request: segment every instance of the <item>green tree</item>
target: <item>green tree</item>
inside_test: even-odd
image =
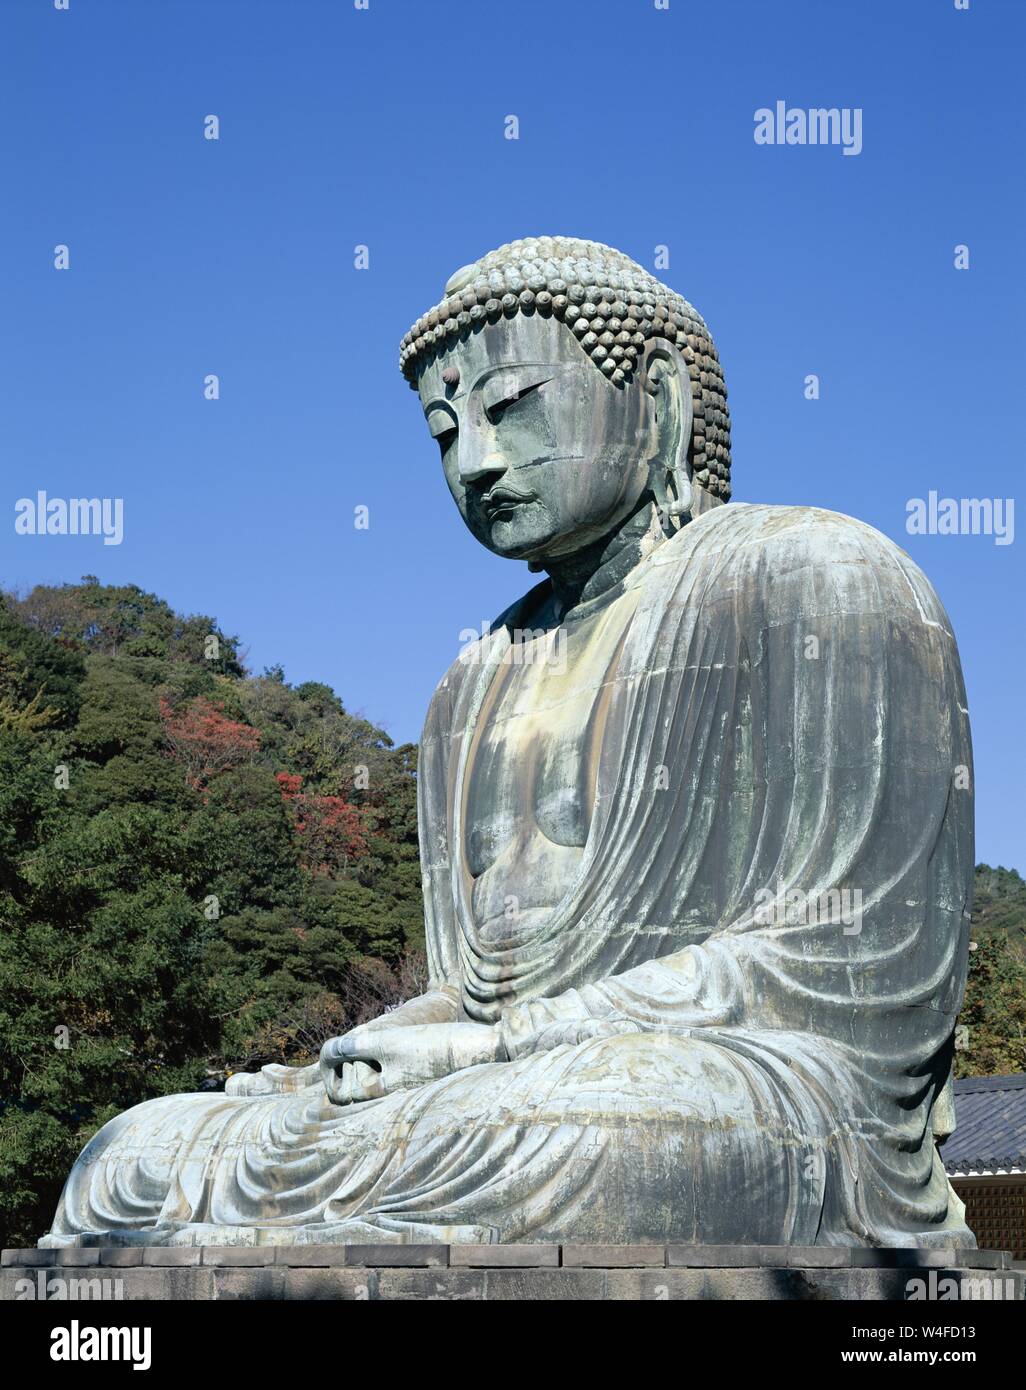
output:
[[[271,1060],[303,1060],[320,1030],[358,1020],[374,999],[383,1008],[409,986],[404,954],[421,936],[420,880],[416,854],[416,750],[395,747],[383,731],[347,710],[329,686],[314,681],[291,687],[280,668],[254,680],[241,667],[236,642],[207,617],[180,617],[162,600],[134,586],[103,586],[90,575],[80,585],[38,586],[26,598],[0,597],[0,1241],[31,1244],[48,1226],[64,1176],[84,1142],[106,1119],[153,1095],[222,1085],[227,1070]],[[304,809],[359,815],[360,854],[314,863],[286,788],[302,783]],[[213,741],[200,776],[188,776],[188,754],[198,736]]]
[[[959,1018],[960,1029],[956,1034],[955,1075],[959,1077],[1001,1075],[1026,1071],[1026,962],[1004,936],[987,934],[976,939],[970,955],[965,999]]]

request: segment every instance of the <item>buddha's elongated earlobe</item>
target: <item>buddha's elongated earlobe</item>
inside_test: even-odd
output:
[[[685,365],[677,352],[658,347],[648,353],[643,379],[643,389],[651,396],[654,413],[655,450],[650,462],[650,485],[665,531],[671,532],[679,528],[682,519],[690,513],[694,497],[688,462],[693,420],[693,405],[689,375]]]
[[[670,517],[681,517],[690,512],[694,497],[693,484],[687,474],[686,467],[679,466],[667,475],[667,481],[672,485],[666,489],[672,496],[667,506],[667,512]]]
[[[650,486],[664,531],[668,534],[678,529],[690,512],[694,501],[694,489],[685,465],[669,469],[661,466],[659,460],[653,460]]]

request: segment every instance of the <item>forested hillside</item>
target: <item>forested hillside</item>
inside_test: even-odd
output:
[[[400,996],[417,992],[422,919],[416,828],[414,746],[395,747],[384,732],[347,711],[330,687],[313,682],[291,687],[278,669],[253,678],[243,670],[237,642],[207,617],[180,618],[165,602],[134,587],[106,588],[89,577],[79,585],[35,589],[25,598],[0,600],[0,1236],[5,1244],[32,1243],[47,1226],[64,1176],[81,1144],[106,1118],[153,1094],[222,1085],[226,1071],[315,1056],[321,1041]]]
[[[972,942],[965,1000],[959,1022],[955,1071],[957,1076],[996,1075],[1026,1072],[1026,884],[1016,871],[982,864],[976,866],[974,892]]]
[[[1004,937],[1026,960],[1026,883],[1017,871],[981,864],[976,866],[973,911],[973,923],[980,934]]]
[[[313,1061],[323,1040],[423,989],[422,916],[416,837],[416,752],[350,712],[330,688],[314,681],[290,686],[280,669],[248,675],[237,642],[206,616],[180,617],[158,598],[132,586],[107,588],[89,576],[81,583],[0,598],[0,1244],[32,1244],[47,1227],[65,1175],[84,1141],[109,1117],[155,1094],[222,1086],[227,1073],[268,1063]],[[977,870],[974,939],[956,1061],[957,1075],[1026,1071],[1026,885],[1015,871],[981,865]]]

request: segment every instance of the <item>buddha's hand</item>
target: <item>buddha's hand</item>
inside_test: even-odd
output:
[[[507,1059],[497,1027],[469,1022],[435,1023],[389,1028],[377,1021],[377,1026],[361,1026],[324,1044],[320,1056],[320,1072],[328,1098],[338,1106],[377,1098],[395,1091],[411,1088],[473,1066]]]
[[[257,1073],[236,1072],[226,1079],[225,1094],[237,1096],[259,1096],[294,1093],[317,1083],[319,1079],[317,1064],[296,1068],[275,1064],[264,1065]]]

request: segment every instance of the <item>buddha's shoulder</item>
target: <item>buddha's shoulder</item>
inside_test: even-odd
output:
[[[893,541],[867,523],[847,515],[818,507],[762,504],[732,503],[710,509],[682,530],[676,541],[681,560],[691,560],[698,551],[727,564],[765,566],[767,562],[779,560],[783,570],[810,565],[830,569],[854,561],[887,568],[897,565],[903,569],[914,568],[912,560]]]
[[[774,615],[832,605],[851,611],[906,613],[915,619],[947,623],[940,602],[927,579],[904,551],[874,527],[847,515],[815,507],[731,503],[705,512],[685,527],[659,554],[656,563],[668,566],[654,582],[659,589],[678,582],[690,586],[704,570],[706,580],[703,591],[708,600],[728,600],[736,609],[774,621]]]

